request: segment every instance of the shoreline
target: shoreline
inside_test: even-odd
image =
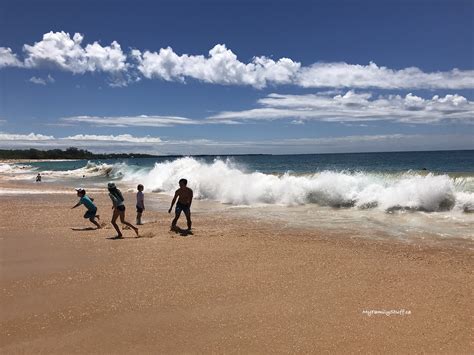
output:
[[[200,208],[199,200],[193,207],[193,235],[184,237],[169,231],[171,216],[166,213],[167,205],[152,206],[145,211],[141,238],[135,239],[131,231],[124,230],[124,240],[110,240],[113,230],[109,223],[104,230],[87,230],[91,223],[82,218],[85,209],[69,210],[76,200],[74,194],[0,196],[1,203],[10,207],[0,211],[2,221],[1,300],[2,306],[0,348],[4,353],[45,352],[55,353],[194,352],[275,352],[279,353],[327,351],[336,352],[470,352],[472,317],[470,281],[474,264],[470,250],[356,237],[346,230],[336,234],[318,230],[286,228],[272,221],[263,222],[240,217],[226,210],[214,211]],[[111,214],[110,203],[105,193],[94,193],[103,222],[108,222]],[[127,219],[133,222],[134,214],[132,193],[126,192]],[[395,311],[390,316],[370,311]],[[178,225],[185,225],[182,217]]]
[[[447,218],[440,215],[436,220],[425,219],[439,212],[433,212],[424,216],[422,212],[413,212],[391,213],[375,210],[363,210],[339,208],[335,210],[328,206],[306,205],[287,206],[273,205],[229,205],[218,201],[194,199],[194,204],[198,209],[208,214],[228,214],[234,218],[245,219],[256,224],[263,222],[288,229],[311,233],[315,231],[332,235],[338,235],[350,229],[354,238],[405,244],[416,244],[449,248],[453,247],[474,250],[474,234],[467,229],[467,234],[454,234],[446,236],[436,234],[436,228],[426,228],[422,231],[417,230],[405,232],[399,235],[389,228],[396,228],[397,223],[406,223],[416,217],[414,224],[428,222],[442,224],[438,219]],[[64,194],[70,196],[73,202],[76,198],[74,188],[81,186],[94,196],[99,195],[107,195],[106,188],[98,185],[97,181],[85,181],[77,180],[75,185],[68,184],[63,180],[37,183],[33,183],[29,180],[8,180],[0,179],[0,196],[6,197],[39,195],[54,196]],[[147,192],[148,204],[157,211],[167,212],[163,205],[168,205],[173,194],[164,192]],[[130,196],[129,201],[135,200],[135,185],[122,181],[122,191]],[[471,221],[471,213],[461,212],[460,216],[454,218],[463,226],[464,232]],[[357,220],[371,219],[371,229]],[[337,217],[337,223],[333,227],[331,220]],[[382,225],[384,218],[390,220]]]

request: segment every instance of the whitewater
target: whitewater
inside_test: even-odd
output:
[[[80,186],[92,191],[104,191],[107,181],[114,181],[125,191],[134,191],[139,183],[144,185],[148,203],[156,210],[166,211],[170,197],[176,189],[179,179],[186,178],[194,192],[197,211],[216,213],[217,220],[220,213],[233,213],[259,221],[274,221],[285,228],[317,228],[338,233],[346,231],[354,235],[377,237],[382,235],[412,240],[416,237],[424,239],[432,237],[453,240],[474,240],[474,172],[450,172],[418,170],[388,171],[373,169],[335,169],[331,166],[309,166],[305,160],[287,169],[289,163],[258,165],[249,162],[250,158],[218,157],[210,158],[182,157],[181,158],[149,160],[132,159],[124,161],[103,161],[51,162],[20,164],[0,164],[0,178],[32,183],[38,171],[43,175],[42,192],[53,193],[55,184],[72,188]],[[0,195],[7,193],[22,194],[17,186],[14,190],[0,189]],[[258,159],[265,161],[264,157]]]
[[[352,207],[361,209],[374,208],[386,211],[401,210],[415,210],[429,212],[455,210],[466,212],[474,212],[474,177],[451,177],[447,174],[439,175],[430,173],[424,174],[409,172],[394,174],[381,173],[324,171],[312,174],[267,174],[259,172],[251,172],[229,159],[225,160],[217,159],[211,163],[203,162],[195,158],[187,157],[155,164],[152,168],[138,168],[121,163],[113,165],[103,164],[98,166],[92,163],[74,173],[79,175],[83,173],[109,176],[127,183],[143,183],[149,191],[171,193],[176,189],[176,182],[185,176],[189,181],[189,185],[194,191],[196,198],[217,201],[225,204],[255,206],[264,204],[288,206],[311,204],[341,208],[348,208]]]

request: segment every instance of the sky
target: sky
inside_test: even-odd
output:
[[[474,0],[297,1],[277,0],[164,1],[3,0],[0,4],[0,148],[29,148],[48,149],[75,146],[97,152],[134,152],[160,154],[236,154],[259,153],[281,154],[460,149],[474,149]]]

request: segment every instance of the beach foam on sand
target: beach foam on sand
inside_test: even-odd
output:
[[[173,353],[242,352],[246,353],[293,352],[427,352],[436,353],[471,352],[472,322],[471,291],[473,263],[470,249],[417,243],[404,243],[352,237],[350,233],[336,234],[318,230],[286,228],[276,223],[244,219],[227,212],[200,211],[198,205],[193,206],[193,235],[185,237],[169,231],[171,216],[164,212],[169,205],[145,211],[141,233],[144,237],[135,239],[132,231],[124,230],[124,240],[109,240],[114,234],[110,224],[100,231],[88,230],[90,223],[82,218],[84,208],[70,209],[77,199],[74,192],[67,194],[0,195],[1,295],[1,322],[0,349],[2,353],[141,353],[150,352]],[[105,193],[94,193],[102,221],[108,222],[111,216],[110,201]],[[134,222],[135,213],[132,193],[126,195],[128,221]]]

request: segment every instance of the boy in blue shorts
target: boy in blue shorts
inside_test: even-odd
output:
[[[97,228],[97,229],[101,229],[101,227],[99,223],[95,220],[95,218],[100,219],[98,214],[97,216],[96,212],[97,214],[97,208],[93,202],[93,199],[86,195],[86,193],[85,189],[81,188],[77,188],[76,190],[77,192],[77,196],[81,198],[80,199],[78,203],[74,206],[71,208],[73,209],[83,204],[87,209],[86,213],[84,214],[84,218],[89,219],[90,222],[94,224]]]

